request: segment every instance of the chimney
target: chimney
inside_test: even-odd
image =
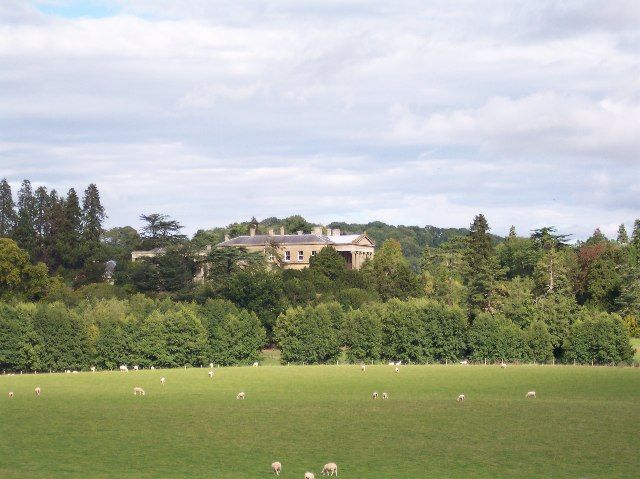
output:
[[[303,233],[303,231],[298,230],[297,233],[297,235],[302,235]]]
[[[229,235],[227,234],[225,234],[224,239],[224,241],[229,241],[230,239]]]
[[[251,237],[255,236],[256,230],[255,226],[251,226],[250,229],[250,235]]]
[[[273,236],[274,235],[274,231],[272,227],[271,229],[268,230],[268,234],[269,236]]]
[[[322,226],[315,226],[313,229],[313,234],[320,236],[322,235],[322,230],[323,230]]]
[[[285,231],[284,226],[281,226],[280,229],[280,235],[283,236],[285,235]]]

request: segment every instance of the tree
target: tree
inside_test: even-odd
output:
[[[147,215],[143,214],[139,218],[146,223],[142,228],[141,235],[143,239],[143,247],[147,249],[157,248],[184,241],[187,237],[179,232],[184,228],[178,221],[171,219],[168,215],[156,213]]]
[[[13,200],[11,188],[5,177],[0,182],[0,237],[9,237],[11,236],[16,223],[16,214],[14,209],[15,205]]]
[[[385,301],[395,298],[405,298],[420,295],[420,282],[418,277],[412,272],[408,262],[404,257],[402,251],[400,244],[397,240],[390,239],[384,242],[371,263],[371,269],[369,273],[370,280],[381,299]]]
[[[384,313],[384,308],[379,304],[373,304],[363,308],[351,310],[344,315],[344,320],[342,326],[342,334],[347,350],[347,357],[350,362],[375,361],[381,359],[383,341],[382,320]]]
[[[617,240],[618,244],[626,244],[629,242],[629,238],[624,223],[621,223],[618,229]]]
[[[468,290],[468,305],[471,310],[492,311],[494,307],[494,299],[496,282],[500,272],[489,232],[490,228],[483,214],[478,214],[475,218],[470,228],[470,233],[468,237],[468,246],[465,253],[466,271],[466,283]]]
[[[55,247],[61,262],[62,266],[73,269],[81,266],[83,261],[82,254],[80,249],[82,232],[82,215],[78,195],[72,187],[62,203],[62,222],[60,223],[55,236]]]
[[[529,357],[535,362],[547,362],[553,359],[553,355],[554,351],[552,337],[545,323],[539,320],[533,320],[524,332],[526,342],[529,349]]]
[[[210,360],[217,364],[226,365],[246,364],[259,360],[261,353],[261,348],[265,345],[267,338],[265,330],[255,313],[244,310],[238,310],[237,312],[223,315],[214,327],[210,339]]]
[[[46,265],[42,263],[31,264],[27,252],[19,248],[17,244],[13,240],[6,238],[0,238],[0,299],[20,299],[35,300],[40,299],[46,294],[49,282]]]
[[[83,196],[82,205],[82,232],[83,240],[90,256],[94,255],[100,243],[100,239],[103,232],[102,225],[106,217],[105,210],[100,201],[100,195],[97,186],[92,182],[86,189]]]
[[[576,361],[580,363],[589,363],[593,361],[598,364],[605,364],[627,362],[633,358],[633,351],[631,347],[628,332],[619,316],[615,314],[589,312],[585,310],[581,315],[581,319],[572,325],[570,333],[564,343],[565,357],[567,361]]]
[[[0,302],[0,369],[12,371],[23,371],[36,370],[40,368],[40,347],[33,325],[33,314],[35,310],[35,306],[31,304],[21,304],[14,307]]]
[[[528,359],[528,349],[524,332],[517,325],[505,318],[500,316],[493,316],[487,313],[479,313],[469,331],[469,347],[471,351],[471,357],[475,360],[480,361],[486,359],[493,361],[504,360],[524,360]]]
[[[333,247],[328,246],[321,249],[316,255],[311,257],[309,262],[310,266],[310,269],[318,271],[321,274],[333,281],[343,279],[345,275],[346,267],[346,263],[342,255],[336,251]]]
[[[635,247],[640,248],[640,218],[634,221],[634,225],[631,240],[631,242]]]
[[[25,179],[22,183],[21,187],[18,193],[18,205],[17,221],[12,233],[12,237],[20,247],[25,250],[31,257],[35,257],[36,248],[37,244],[36,239],[36,234],[34,220],[36,216],[35,207],[35,200],[30,181]]]
[[[205,273],[205,278],[218,282],[224,280],[234,273],[245,270],[250,270],[264,267],[265,263],[264,258],[259,252],[250,252],[244,247],[217,247],[210,250],[204,259],[199,259],[199,263],[203,266]]]
[[[189,307],[181,305],[178,309],[167,311],[164,316],[164,334],[166,338],[166,348],[169,367],[177,367],[187,365],[204,364],[207,344],[207,333],[200,320],[193,310]]]

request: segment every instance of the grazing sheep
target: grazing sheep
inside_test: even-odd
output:
[[[245,398],[245,393],[243,392],[239,392],[236,397],[237,400],[244,400]]]
[[[528,398],[536,398],[536,392],[534,391],[530,391],[528,392],[527,392],[525,397]]]
[[[90,369],[91,372],[94,373],[96,372],[96,367],[94,366],[93,365]]]
[[[378,397],[378,392],[373,392],[372,395],[372,399],[377,399]]]
[[[402,363],[402,361],[397,361],[395,364],[395,366],[400,366]]]
[[[119,369],[122,372],[128,372],[128,367],[125,365],[121,365]]]
[[[362,372],[366,372],[366,367],[363,363],[363,365],[361,365],[361,368]]]
[[[388,365],[393,366],[395,366],[395,363],[392,361],[388,363]]]
[[[501,368],[504,369],[508,366],[507,365],[503,360],[500,365]]]
[[[14,397],[14,395],[13,391],[10,391],[8,394],[8,396],[10,399]]]
[[[395,373],[399,373],[399,371],[400,371],[398,367],[395,368]]]
[[[281,469],[282,471],[282,466],[280,462],[276,461],[271,464],[272,471],[273,471],[275,475],[280,475]]]
[[[133,367],[134,371],[138,371],[139,370],[139,366],[138,365],[134,365]]]
[[[211,364],[209,365],[212,370],[214,366],[214,364],[213,363],[209,363]]]
[[[461,394],[457,397],[457,401],[459,402],[463,402],[466,398],[467,397],[463,394]]]
[[[70,374],[71,372],[71,370],[65,370],[66,375],[67,374]]]
[[[160,380],[162,386],[164,386],[165,382],[165,378],[163,377],[161,377]]]
[[[306,472],[304,476],[304,479],[315,479],[315,475],[311,472]]]
[[[336,476],[338,475],[337,466],[335,463],[328,463],[323,466],[322,473],[320,473],[324,476],[325,475],[331,476],[335,475]]]
[[[143,388],[139,387],[134,387],[133,392],[134,390],[134,395],[139,395],[144,396],[145,394],[145,392]]]
[[[468,360],[464,359],[466,360],[460,361],[460,365],[466,365],[470,364],[468,362]]]
[[[155,368],[156,367],[152,366],[151,365],[150,370],[155,370]]]
[[[79,372],[77,370],[73,370],[72,372],[73,374],[77,374]]]
[[[214,371],[209,371],[208,374],[209,378],[213,378],[214,374]]]
[[[41,389],[40,387],[36,387],[34,391],[36,396],[40,396],[41,394]]]
[[[258,363],[257,361],[253,363],[252,366],[253,367],[258,367],[259,365],[259,361]]]

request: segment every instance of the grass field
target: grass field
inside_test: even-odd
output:
[[[339,464],[341,478],[638,478],[640,467],[640,368],[511,366],[504,370],[494,366],[409,366],[395,374],[390,366],[371,366],[363,374],[357,366],[264,367],[219,368],[211,381],[205,369],[0,376],[0,478],[234,478],[270,478],[269,464],[276,459],[283,463],[282,478],[300,478],[310,469],[319,477],[321,465],[332,460]],[[373,390],[390,392],[390,401],[372,400],[370,396]],[[146,389],[146,397],[135,397],[131,389],[138,384]],[[524,399],[525,392],[535,388],[538,399]],[[241,389],[248,395],[243,402],[234,398]],[[455,399],[462,392],[468,400],[458,404]],[[42,387],[42,396],[35,398],[34,386]],[[164,389],[159,382],[161,375],[168,379]],[[10,389],[16,394],[12,400],[6,397]]]
[[[634,360],[636,361],[640,361],[640,338],[631,338],[631,344],[635,351]]]

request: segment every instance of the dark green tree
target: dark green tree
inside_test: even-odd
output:
[[[470,310],[489,311],[494,310],[495,296],[495,288],[500,272],[491,237],[489,233],[489,226],[484,216],[480,214],[475,217],[470,229],[470,233],[468,237],[468,245],[465,255],[466,266],[465,271],[465,279],[468,290],[468,305]]]
[[[15,205],[13,200],[11,188],[5,177],[0,182],[0,237],[11,237],[16,221]]]
[[[316,255],[311,257],[309,263],[311,269],[316,271],[333,281],[344,279],[346,268],[345,258],[332,247],[328,246],[329,247],[322,248]]]
[[[392,239],[384,242],[374,257],[368,272],[370,280],[379,296],[384,302],[393,298],[398,298],[405,299],[409,297],[420,295],[422,293],[419,277],[412,271],[408,261],[404,258],[400,243]]]
[[[31,184],[29,180],[24,180],[18,193],[18,200],[17,204],[18,210],[16,224],[12,233],[12,237],[22,249],[26,250],[30,257],[35,257],[37,245],[36,232],[34,222],[36,216],[35,205],[35,198],[32,189]]]
[[[100,240],[103,232],[103,223],[106,218],[105,210],[101,203],[99,191],[95,184],[91,183],[84,192],[82,203],[82,237],[88,256],[94,256],[100,244]]]
[[[141,214],[139,219],[145,223],[141,230],[141,236],[143,239],[143,249],[151,249],[161,247],[185,241],[187,237],[179,232],[184,228],[178,221],[172,219],[166,214],[153,213],[147,215]]]
[[[621,223],[618,229],[617,240],[618,244],[626,244],[629,242],[629,238],[624,223]]]

